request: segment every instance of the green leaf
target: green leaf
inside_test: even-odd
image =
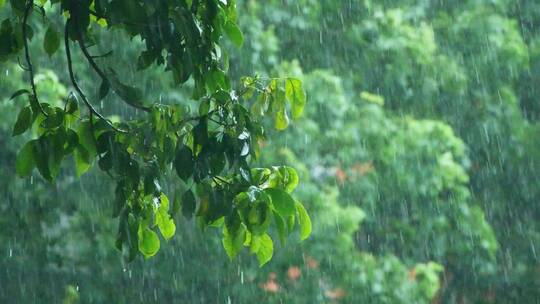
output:
[[[295,202],[291,195],[285,191],[280,189],[274,188],[269,188],[264,190],[267,194],[271,197],[274,208],[278,214],[285,217],[286,216],[294,215],[296,211],[295,206]]]
[[[173,201],[173,203],[171,213],[172,216],[175,217],[181,209],[181,199],[179,194],[177,192]]]
[[[251,254],[255,254],[260,250],[262,241],[262,237],[259,236],[248,232],[249,237],[246,239],[249,239],[248,245],[249,243],[249,249]]]
[[[118,182],[115,191],[115,197],[113,207],[112,216],[114,217],[118,217],[122,212],[127,204],[126,189],[126,184],[125,180],[123,180]],[[121,221],[125,218],[123,217],[122,216]]]
[[[55,178],[59,171],[62,160],[64,156],[65,133],[53,133],[51,134],[43,135],[35,142],[34,149],[34,159],[37,167],[42,177],[51,182]]]
[[[139,251],[138,249],[139,237],[139,233],[140,221],[132,214],[128,214],[127,217],[127,225],[123,225],[123,233],[125,233],[125,242],[128,248],[128,261],[133,261]],[[122,216],[120,220],[120,224],[124,220],[126,220],[126,216]]]
[[[147,258],[154,256],[159,250],[160,246],[160,242],[158,237],[156,233],[147,227],[142,227],[144,226],[140,224],[138,232],[138,247],[140,252]]]
[[[88,153],[88,159],[91,160],[97,155],[96,140],[92,131],[92,127],[90,121],[84,121],[79,124],[78,133],[79,140],[81,145]]]
[[[210,91],[213,92],[217,91],[219,89],[225,90],[229,90],[230,88],[230,81],[227,76],[222,70],[218,68],[214,68],[208,73],[205,76],[206,83]]]
[[[23,177],[30,175],[35,165],[33,150],[34,148],[34,140],[33,140],[26,143],[17,155],[16,162],[16,172],[18,176]]]
[[[243,245],[246,238],[246,232],[245,227],[241,225],[237,230],[233,232],[227,228],[227,225],[223,225],[223,234],[222,243],[225,250],[228,256],[231,260],[235,258],[241,250]]]
[[[65,155],[64,151],[65,141],[67,138],[64,133],[56,133],[50,137],[49,142],[50,140],[49,147],[49,154],[47,155],[49,166],[50,172],[53,179],[58,175],[61,165],[61,163]]]
[[[171,238],[175,235],[176,227],[175,223],[174,222],[170,216],[166,219],[163,215],[162,218],[159,223],[158,221],[158,226],[163,237],[167,240]]]
[[[23,12],[25,8],[25,1],[15,0],[10,0],[10,2],[12,9],[17,10],[15,11]]]
[[[268,234],[264,234],[259,238],[260,242],[258,250],[256,253],[258,261],[259,261],[259,266],[261,267],[269,261],[271,260],[273,253],[273,242],[271,238]]]
[[[200,103],[199,108],[199,115],[202,116],[207,115],[210,109],[210,99],[205,99]]]
[[[287,232],[287,227],[285,222],[283,218],[277,212],[273,212],[275,222],[279,238],[282,244],[285,244],[286,240]]]
[[[74,151],[75,166],[76,172],[77,177],[79,177],[83,174],[88,171],[88,170],[91,166],[91,161],[90,156],[88,152],[82,145],[78,145]]]
[[[240,29],[235,22],[227,21],[224,26],[224,28],[225,32],[234,45],[239,48],[242,47],[244,39],[242,33]]]
[[[52,24],[51,23],[47,30],[44,37],[43,47],[44,47],[46,53],[50,56],[52,56],[58,49],[60,45],[60,39],[59,34],[54,25]]]
[[[72,129],[68,129],[64,131],[66,132],[60,132],[65,134],[63,135],[64,139],[64,145],[63,143],[64,151],[64,156],[66,156],[72,153],[79,145],[79,141],[77,133],[73,130]]]
[[[252,168],[251,171],[252,182],[255,184],[262,184],[266,181],[267,181],[271,173],[271,170],[267,168]]]
[[[33,120],[33,116],[32,111],[30,106],[25,106],[27,107],[22,108],[19,114],[16,122],[13,129],[12,136],[16,136],[21,134],[31,127]]]
[[[259,116],[263,116],[266,112],[268,109],[269,104],[268,103],[268,99],[269,99],[267,94],[260,94],[252,105],[250,110],[253,115]]]
[[[296,207],[298,214],[297,213],[300,230],[300,240],[304,240],[309,237],[311,233],[312,227],[310,218],[306,210],[303,205],[299,202],[296,202]]]
[[[291,78],[287,78],[285,85],[285,92],[287,100],[291,103],[292,113],[292,117],[295,119],[299,118],[302,114],[306,103],[306,96],[305,92],[302,87],[302,83],[299,79]]]
[[[54,111],[49,111],[49,115],[40,123],[40,127],[43,128],[48,129],[52,129],[60,127],[64,122],[65,114],[63,110],[59,108],[54,108]]]
[[[286,108],[284,107],[282,107],[276,112],[275,117],[275,128],[278,130],[283,130],[287,128],[289,124],[289,120],[288,116],[286,112]]]
[[[99,88],[98,100],[101,100],[106,97],[110,90],[110,85],[109,81],[105,80],[103,80]]]
[[[30,104],[31,108],[34,113],[38,113],[41,111],[40,108],[40,104],[34,95],[30,94],[28,97],[28,100]],[[43,108],[44,110],[50,105],[46,103],[45,103],[41,103],[41,108]]]
[[[47,140],[40,137],[35,143],[33,148],[34,152],[34,160],[37,168],[42,177],[51,182],[53,178],[50,171],[49,167],[48,156],[47,158],[48,153],[48,149]]]
[[[178,147],[174,163],[175,169],[178,175],[182,180],[186,181],[193,175],[195,163],[194,162],[193,155],[191,149],[187,146],[182,144]]]
[[[176,228],[175,224],[168,212],[169,210],[169,201],[166,195],[162,193],[160,196],[160,204],[157,211],[155,219],[159,229],[163,237],[168,240],[175,234]]]
[[[288,231],[293,231],[295,226],[295,216],[293,215],[285,217],[284,217],[287,227]]]
[[[67,102],[65,108],[65,113],[70,114],[72,114],[78,111],[78,104],[77,100],[74,95],[70,95],[67,100]]]
[[[290,193],[297,187],[299,182],[299,178],[295,169],[291,167],[285,166],[279,168],[279,172],[282,174],[283,178],[283,182],[285,185],[285,190]]]
[[[191,218],[196,208],[196,200],[194,195],[192,191],[191,190],[187,190],[182,197],[182,214],[187,218]]]

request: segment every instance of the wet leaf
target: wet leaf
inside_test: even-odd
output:
[[[140,252],[147,258],[154,256],[159,250],[160,246],[160,242],[158,237],[156,233],[147,227],[143,227],[141,224],[138,231],[138,247]]]
[[[283,216],[287,216],[294,215],[296,211],[295,206],[295,202],[289,193],[283,190],[275,188],[268,188],[263,191],[271,197],[272,204],[277,213]]]
[[[34,155],[34,142],[33,140],[26,143],[17,155],[16,162],[16,172],[18,176],[23,177],[30,175],[32,171],[35,166]]]
[[[52,56],[58,49],[60,45],[60,39],[59,34],[54,25],[50,24],[45,34],[43,45],[44,48],[46,53],[50,56]]]
[[[169,201],[167,197],[162,193],[160,196],[160,203],[155,219],[159,229],[163,237],[168,240],[174,235],[176,230],[176,226],[173,220],[169,214]]]
[[[177,174],[182,180],[186,181],[193,176],[195,165],[192,152],[190,148],[185,145],[180,145],[177,150],[176,155],[174,162],[174,166]]]
[[[244,40],[242,33],[240,29],[234,22],[228,21],[224,24],[224,29],[227,35],[234,45],[239,48],[242,47]]]
[[[299,202],[296,202],[296,209],[298,213],[297,215],[300,228],[300,240],[304,240],[308,238],[311,233],[312,227],[310,218],[306,210],[303,205]]]
[[[291,78],[287,78],[285,85],[285,92],[287,100],[291,103],[292,113],[292,117],[295,119],[299,118],[302,114],[306,103],[306,96],[305,92],[302,87],[302,83],[299,79]]]
[[[258,249],[256,253],[258,261],[259,261],[259,266],[261,267],[269,261],[270,261],[273,255],[273,242],[271,238],[268,234],[263,234],[260,238],[260,244]]]
[[[242,225],[235,231],[230,231],[224,224],[223,229],[223,233],[222,244],[228,256],[231,260],[235,258],[243,247],[243,244],[246,238],[246,233],[245,229]]]
[[[12,136],[16,136],[21,134],[23,133],[31,127],[33,120],[33,114],[30,106],[25,106],[27,107],[22,108],[18,116],[12,132]]]
[[[196,200],[192,190],[187,190],[182,197],[181,203],[182,209],[182,214],[188,219],[192,217],[195,211],[196,207]]]

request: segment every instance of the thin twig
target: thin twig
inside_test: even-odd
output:
[[[27,39],[28,38],[27,34],[27,25],[28,17],[33,6],[33,1],[29,0],[27,3],[23,19],[22,25],[23,43],[24,41],[25,54],[27,65],[27,70],[30,74],[30,82],[33,94],[39,109],[47,118],[48,114],[44,110],[41,105],[39,101],[37,92],[34,80],[34,73],[33,66],[31,61]]]
[[[73,70],[72,63],[71,53],[69,43],[69,27],[68,25],[69,19],[65,26],[64,41],[66,54],[68,65],[68,70],[71,81],[75,89],[91,113],[95,114],[99,118],[104,121],[114,130],[118,132],[124,133],[128,133],[127,131],[119,129],[112,124],[112,123],[96,110],[88,100],[76,81]]]
[[[99,55],[92,55],[91,57],[95,59],[97,58],[101,58],[109,56],[113,53],[112,49],[111,51],[109,51],[103,54]]]
[[[84,41],[80,32],[79,35],[78,43],[82,52],[91,66],[96,72],[104,81],[108,81],[108,79],[104,72],[103,72],[94,60],[94,56],[91,56],[88,51],[85,45],[84,46]]]

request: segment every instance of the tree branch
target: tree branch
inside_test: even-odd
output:
[[[68,70],[70,79],[75,89],[91,113],[95,114],[99,118],[104,121],[115,131],[123,133],[127,133],[127,131],[119,129],[113,125],[110,121],[97,111],[88,100],[76,81],[73,70],[72,64],[72,60],[69,42],[69,28],[68,24],[69,20],[68,19],[65,26],[64,41],[67,61],[68,63]]]
[[[27,25],[28,17],[33,6],[33,1],[27,1],[26,7],[23,18],[22,29],[23,39],[25,51],[25,56],[27,64],[26,70],[30,73],[30,82],[32,91],[38,107],[43,114],[47,117],[48,115],[44,110],[41,105],[39,101],[37,92],[34,80],[34,72],[33,67],[30,56],[27,38],[28,38],[27,34]]]
[[[91,66],[102,79],[102,80],[106,81],[110,83],[107,77],[103,71],[100,68],[95,61],[93,56],[90,55],[85,45],[84,44],[84,39],[83,41],[82,33],[79,33],[79,36],[78,43],[82,52]]]
[[[79,31],[79,39],[77,40],[80,48],[85,57],[91,66],[102,79],[104,81],[110,84],[112,84],[111,83],[107,76],[95,61],[94,56],[90,55],[87,48],[84,43],[83,35]],[[139,106],[135,105],[130,105],[132,106],[143,111],[148,112],[152,109],[151,108],[143,106]]]

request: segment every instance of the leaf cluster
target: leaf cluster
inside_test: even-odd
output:
[[[30,131],[35,138],[26,143],[17,156],[16,169],[18,176],[29,176],[35,167],[44,179],[53,182],[59,174],[63,160],[72,155],[77,175],[84,174],[95,163],[116,182],[113,215],[120,220],[115,246],[131,261],[140,253],[146,258],[155,255],[161,246],[158,231],[165,240],[172,238],[176,230],[174,218],[180,212],[187,218],[195,217],[200,226],[223,227],[223,245],[230,258],[236,256],[242,245],[248,246],[251,253],[256,254],[261,265],[272,257],[273,245],[269,232],[270,223],[274,223],[280,239],[292,232],[296,219],[299,223],[301,240],[310,234],[311,224],[305,208],[290,195],[298,183],[298,176],[291,167],[253,168],[248,164],[259,155],[259,145],[266,135],[260,117],[267,113],[274,115],[276,128],[282,130],[289,124],[287,104],[294,118],[300,118],[307,98],[300,81],[292,78],[263,80],[259,78],[244,78],[240,89],[236,91],[221,64],[220,38],[226,34],[238,48],[243,44],[242,34],[237,25],[235,1],[201,0],[184,1],[78,0],[44,0],[37,2],[10,1],[14,16],[3,21],[0,30],[2,45],[0,60],[7,60],[25,49],[26,65],[22,67],[31,74],[30,89],[21,89],[13,94],[12,99],[27,96],[28,105],[22,108],[13,129],[13,137]],[[193,114],[188,107],[145,102],[143,93],[139,88],[126,84],[114,70],[102,67],[97,56],[91,54],[90,46],[100,41],[93,31],[96,26],[120,29],[131,37],[139,37],[146,45],[136,60],[138,69],[143,70],[154,64],[165,66],[178,85],[193,79],[193,98],[199,101],[198,112]],[[40,101],[34,80],[34,71],[27,41],[33,34],[28,18],[40,12],[47,27],[42,47],[48,56],[54,56],[61,48],[61,34],[45,12],[54,12],[57,5],[62,15],[64,48],[69,76],[74,91],[67,95],[62,108]],[[113,120],[100,113],[79,85],[73,65],[72,45],[77,45],[89,67],[95,71],[101,81],[97,102],[112,92],[128,106],[144,113],[134,118]],[[181,192],[170,201],[162,186],[174,170]]]

